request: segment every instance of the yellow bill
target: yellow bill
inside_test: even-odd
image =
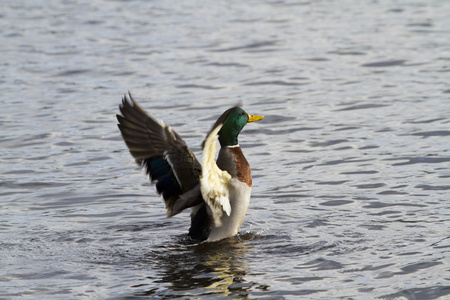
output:
[[[263,119],[265,117],[261,116],[248,114],[249,120],[248,118],[248,123],[258,121]]]

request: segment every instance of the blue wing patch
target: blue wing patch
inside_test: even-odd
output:
[[[151,182],[156,181],[156,188],[159,194],[162,194],[163,198],[168,201],[175,197],[177,198],[182,192],[181,187],[177,180],[173,171],[170,165],[164,157],[158,156],[159,157],[154,157],[143,160],[142,164],[146,169],[147,172],[150,176]]]

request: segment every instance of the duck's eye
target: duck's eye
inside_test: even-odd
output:
[[[242,112],[238,115],[241,116],[242,116],[246,113]]]

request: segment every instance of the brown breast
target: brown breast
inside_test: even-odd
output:
[[[236,163],[236,176],[238,180],[245,183],[250,187],[252,186],[252,181],[251,170],[249,165],[240,147],[238,146],[236,147],[229,147],[228,150],[233,156]]]

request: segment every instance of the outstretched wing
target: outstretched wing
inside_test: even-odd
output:
[[[200,187],[203,198],[211,209],[216,226],[220,226],[220,220],[224,212],[230,217],[231,209],[229,198],[228,183],[232,176],[226,171],[219,168],[215,162],[216,146],[218,138],[218,133],[222,127],[223,124],[219,124],[209,133],[203,145],[202,164],[202,174],[200,178]]]
[[[194,206],[203,202],[199,185],[199,177],[201,173],[201,166],[195,156],[180,136],[167,125],[152,118],[137,104],[129,92],[129,96],[124,95],[120,109],[121,115],[117,115],[118,125],[124,140],[137,164],[145,168],[150,177],[151,182],[156,181],[156,189],[164,198],[167,210],[167,215],[170,217],[180,212],[186,208]]]

